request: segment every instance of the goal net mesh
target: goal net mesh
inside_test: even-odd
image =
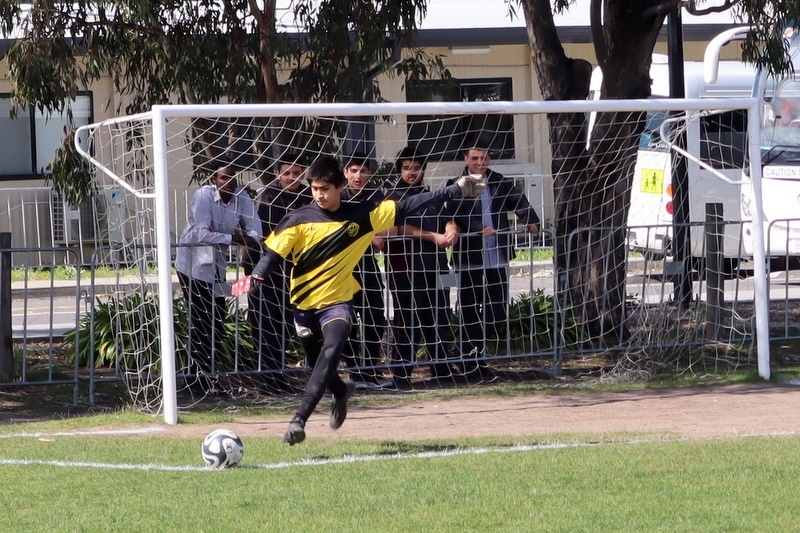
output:
[[[754,318],[752,277],[737,274],[749,260],[740,200],[749,185],[740,183],[747,151],[747,108],[671,113],[668,106],[621,112],[603,108],[603,102],[582,102],[568,115],[555,103],[522,106],[495,102],[495,107],[473,107],[469,104],[347,107],[332,116],[316,107],[269,106],[211,106],[165,114],[162,142],[169,196],[156,195],[154,167],[154,112],[91,125],[79,133],[83,151],[96,168],[95,189],[105,208],[96,212],[107,244],[93,255],[93,267],[113,266],[114,277],[93,284],[93,311],[84,324],[95,379],[124,379],[138,408],[158,413],[162,407],[161,338],[174,336],[179,406],[186,407],[211,394],[265,401],[299,393],[310,375],[287,308],[289,266],[269,278],[261,292],[238,298],[230,297],[230,286],[262,251],[225,245],[225,239],[187,242],[185,231],[202,188],[223,161],[233,166],[241,192],[255,201],[248,213],[265,232],[276,226],[279,213],[311,201],[304,179],[300,194],[279,188],[281,172],[294,167],[303,170],[320,155],[333,155],[346,167],[363,153],[369,180],[355,200],[406,195],[397,158],[403,148],[412,147],[417,161],[424,164],[424,186],[435,191],[465,172],[471,147],[485,148],[494,200],[455,202],[411,216],[406,227],[372,243],[355,275],[364,289],[355,298],[356,316],[340,369],[365,389],[391,391],[526,381],[540,377],[598,375],[615,380],[648,377],[665,367],[691,368],[751,363]],[[172,269],[173,331],[160,330],[158,271],[176,266],[157,264],[156,209],[168,209],[172,258],[183,253],[199,264],[220,253],[228,267],[224,278],[211,283],[212,297],[207,302],[184,291],[178,273]],[[673,168],[687,168],[689,212],[676,236]],[[454,246],[443,241],[447,223],[456,220],[460,234]],[[706,204],[717,206],[720,221],[706,220]],[[477,258],[467,259],[466,243],[478,243]],[[534,210],[541,221],[536,232],[528,210]],[[706,257],[709,243],[722,254]],[[429,232],[426,238],[413,233],[417,226]]]

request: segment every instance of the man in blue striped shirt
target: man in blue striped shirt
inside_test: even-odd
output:
[[[212,372],[215,352],[220,349],[224,335],[223,322],[226,311],[225,295],[222,289],[225,279],[227,261],[226,252],[231,244],[258,248],[261,229],[253,201],[244,190],[238,187],[234,168],[227,162],[217,162],[210,184],[202,187],[195,193],[191,201],[188,220],[179,241],[180,245],[176,253],[175,266],[183,293],[187,301],[190,319],[189,334],[189,353],[191,358],[188,373],[197,375],[197,379],[192,388],[199,393],[207,393],[213,390],[213,380],[204,375]]]

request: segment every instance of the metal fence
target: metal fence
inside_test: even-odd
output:
[[[562,297],[566,274],[558,272],[551,260],[535,260],[536,246],[523,249],[526,259],[514,261],[508,272],[510,310],[502,327],[503,337],[476,357],[491,364],[501,376],[511,380],[525,380],[537,375],[564,373],[564,365],[602,355],[620,367],[651,372],[664,365],[702,365],[705,371],[720,371],[755,362],[754,343],[755,338],[752,265],[747,256],[716,262],[705,257],[688,259],[690,297],[681,302],[674,259],[624,250],[624,306],[609,310],[620,317],[605,324],[610,328],[624,326],[624,330],[589,333],[586,328],[591,318],[574,312],[576,299],[589,296],[588,287],[573,286],[570,301]],[[61,346],[63,334],[81,322],[94,323],[104,319],[96,315],[98,302],[127,298],[148,289],[155,280],[154,274],[139,264],[132,271],[118,270],[98,276],[99,268],[111,260],[101,248],[90,261],[91,270],[82,272],[78,250],[68,247],[0,248],[0,255],[18,258],[11,273],[14,277],[0,299],[10,305],[10,311],[2,310],[3,316],[11,316],[13,374],[0,381],[0,386],[72,384],[75,401],[93,402],[96,385],[102,381],[126,381],[126,369],[118,363],[96,372],[94,359],[79,366],[78,346]],[[798,256],[772,257],[769,274],[771,340],[781,342],[800,339],[800,276]],[[449,298],[456,341],[463,340],[457,277],[446,275],[440,278]],[[396,322],[387,278],[381,296],[384,301],[384,357],[394,349],[392,327]],[[42,279],[34,279],[26,265],[35,265],[50,273]],[[381,361],[379,371],[391,374],[395,362],[389,357]],[[292,372],[303,370],[294,353],[286,362]],[[234,321],[237,336],[246,334],[246,323]],[[244,298],[237,303],[240,310],[248,307]],[[42,264],[47,257],[59,257],[58,261]],[[427,355],[420,353],[419,365],[425,364]],[[228,271],[230,282],[239,272]],[[237,363],[233,373],[245,370]],[[595,231],[599,228],[584,228],[579,231]],[[365,325],[361,320],[356,327],[362,330]],[[147,368],[147,372],[159,372],[157,368]],[[245,342],[235,349],[246,350]],[[555,241],[551,233],[546,240]]]
[[[77,205],[73,205],[50,187],[32,187],[24,188],[2,187],[0,191],[0,231],[12,234],[12,246],[19,250],[36,250],[35,253],[13,251],[11,258],[13,266],[19,268],[45,268],[71,264],[72,258],[64,256],[63,250],[68,249],[79,258],[78,264],[88,266],[96,249],[125,242],[131,237],[130,224],[152,225],[152,214],[146,209],[139,209],[137,204],[125,201],[119,188],[111,187],[100,190],[91,198]],[[188,205],[196,186],[172,188],[171,212],[175,221],[171,233],[175,241],[186,221]]]
[[[153,227],[154,215],[150,209],[124,198],[123,191],[117,187],[106,187],[91,198],[78,205],[72,205],[51,187],[28,187],[24,188],[2,187],[0,191],[0,232],[9,232],[12,236],[12,246],[19,249],[37,249],[41,252],[30,256],[17,251],[12,254],[12,264],[19,268],[46,268],[54,264],[68,264],[72,259],[63,256],[62,250],[68,248],[77,253],[80,265],[89,266],[96,250],[103,247],[120,248],[132,238],[136,231],[131,224],[141,227]],[[171,237],[176,242],[186,222],[191,198],[199,185],[175,186],[170,188],[170,212],[172,216]],[[543,220],[550,214],[545,213],[543,176],[530,174],[514,174],[508,176],[516,181],[527,192],[533,205]],[[537,245],[541,242],[523,232],[516,232],[514,238],[515,244],[519,249]],[[511,227],[517,229],[516,217],[512,217]],[[434,180],[442,187],[445,179]],[[43,251],[54,248],[54,252]]]
[[[74,329],[82,314],[91,312],[85,301],[85,288],[76,251],[68,248],[14,248],[10,246],[11,234],[0,232],[0,370],[0,387],[24,385],[72,385],[73,404],[80,402],[79,378],[82,372],[77,355],[80,338],[77,332],[73,348],[62,347],[61,342],[66,331]],[[48,265],[47,274],[35,273],[28,269],[13,269],[11,256],[21,257],[23,262],[40,265],[43,257],[59,257],[59,262]],[[69,269],[70,279],[57,279],[59,270]],[[85,396],[86,401],[94,401]]]

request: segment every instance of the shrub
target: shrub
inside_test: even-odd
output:
[[[552,350],[556,345],[555,340],[558,336],[560,346],[574,345],[578,341],[580,328],[572,317],[572,313],[556,314],[556,303],[554,297],[546,294],[540,289],[529,293],[523,293],[518,297],[511,299],[508,314],[508,329],[504,323],[498,329],[498,335],[501,340],[500,347],[504,347],[504,340],[508,338],[512,353],[532,353]]]
[[[143,294],[134,294],[102,301],[98,298],[92,313],[83,317],[78,327],[65,333],[65,343],[73,348],[68,357],[73,358],[75,342],[77,337],[79,364],[87,367],[93,359],[96,368],[106,368],[118,365],[128,368],[143,368],[148,365],[159,364],[160,344],[159,301],[157,293],[147,291]],[[253,350],[249,325],[244,310],[238,310],[235,301],[231,300],[224,318],[224,328],[227,342],[223,342],[216,361],[218,371],[233,371],[237,346],[234,340],[238,331],[238,346],[241,353],[252,354]],[[176,297],[173,302],[175,333],[176,368],[186,367],[188,359],[188,308],[184,297]],[[92,340],[94,337],[94,354],[91,354]],[[92,314],[94,318],[94,330],[92,335]]]

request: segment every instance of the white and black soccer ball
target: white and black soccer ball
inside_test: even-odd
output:
[[[208,434],[203,441],[201,450],[203,459],[208,466],[214,468],[227,468],[235,466],[241,461],[244,452],[242,440],[232,431],[225,429],[217,429]]]

